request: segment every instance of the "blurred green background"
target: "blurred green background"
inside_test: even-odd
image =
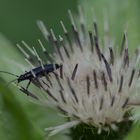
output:
[[[70,9],[74,12],[77,6],[77,1],[75,0],[58,0],[60,1],[54,0],[11,0],[13,1],[7,0],[0,0],[0,32],[4,34],[9,40],[15,44],[16,43],[22,40],[25,40],[31,44],[35,42],[38,38],[42,38],[42,36],[39,31],[36,25],[36,21],[39,19],[43,20],[45,24],[46,24],[48,28],[52,28],[57,32],[62,33],[62,30],[58,27],[60,27],[59,21],[62,20],[67,24],[68,22],[68,14],[67,10]]]
[[[78,0],[10,0],[0,0],[0,66],[0,70],[9,71],[13,73],[20,74],[26,69],[27,70],[28,68],[21,53],[17,50],[16,43],[20,43],[23,39],[31,46],[38,47],[37,39],[41,39],[44,43],[44,39],[36,24],[37,19],[41,19],[45,23],[48,28],[53,28],[56,34],[62,34],[62,29],[59,22],[62,19],[69,31],[70,27],[67,11],[69,9],[71,9],[73,13],[76,13],[77,9]],[[29,98],[24,95],[15,87],[11,85],[10,88],[5,87],[7,82],[13,79],[13,77],[4,74],[0,74],[0,140],[42,140],[46,139],[55,140],[66,140],[69,138],[63,135],[59,135],[49,138],[44,138],[44,127],[55,126],[62,123],[64,120],[57,115],[56,111],[53,111],[52,109],[37,105],[31,102]],[[127,23],[128,25],[128,32],[129,46],[132,51],[139,45],[140,41],[140,9],[140,1],[138,0],[81,0],[81,3],[83,6],[88,24],[87,27],[91,29],[93,18],[93,13],[90,11],[95,11],[99,28],[99,30],[102,37],[103,31],[104,11],[108,12],[108,16],[110,27],[110,34],[116,45],[121,45],[122,33]],[[138,137],[140,137],[140,127],[137,123],[127,140],[137,140]]]

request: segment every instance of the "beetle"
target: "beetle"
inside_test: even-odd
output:
[[[11,82],[17,81],[17,83],[19,83],[26,80],[29,80],[28,85],[27,83],[26,90],[27,90],[32,80],[37,77],[38,79],[38,77],[42,77],[46,75],[51,72],[54,72],[54,70],[60,68],[60,65],[56,64],[47,64],[43,65],[43,67],[41,66],[35,68],[30,71],[26,72],[23,74],[19,76],[9,72],[4,71],[0,71],[0,72],[9,74],[18,77],[10,82],[9,82],[8,86]]]

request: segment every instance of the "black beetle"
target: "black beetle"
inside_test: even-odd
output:
[[[27,83],[26,90],[27,90],[31,82],[34,78],[42,77],[46,75],[51,72],[52,72],[56,69],[60,68],[60,65],[56,64],[47,64],[43,65],[43,67],[41,66],[35,68],[30,71],[26,72],[23,74],[19,76],[11,73],[9,72],[4,71],[0,71],[1,72],[16,76],[17,78],[14,80],[13,80],[10,82],[9,83],[16,81],[18,82],[16,83],[19,83],[26,80],[29,80],[28,85]]]

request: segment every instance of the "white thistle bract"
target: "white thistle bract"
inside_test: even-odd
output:
[[[81,123],[86,123],[84,124],[91,125],[99,130],[109,128],[117,129],[114,124],[116,124],[122,121],[130,120],[131,116],[130,112],[135,106],[140,104],[140,96],[139,92],[140,88],[140,83],[138,65],[140,53],[138,48],[130,59],[128,52],[128,46],[127,42],[126,33],[124,33],[122,45],[119,49],[112,46],[107,33],[106,33],[105,38],[105,44],[101,46],[98,34],[97,25],[94,21],[94,31],[87,31],[85,25],[83,18],[80,18],[80,26],[81,30],[79,32],[76,26],[72,15],[70,11],[69,12],[74,38],[71,38],[62,21],[61,22],[62,27],[64,31],[64,35],[65,39],[61,36],[57,39],[52,29],[48,31],[42,22],[38,21],[39,27],[46,39],[53,47],[55,51],[51,56],[43,45],[39,39],[39,41],[44,53],[47,57],[48,63],[60,64],[60,68],[50,73],[43,77],[37,77],[34,73],[34,78],[31,82],[43,90],[36,94],[29,91],[22,87],[19,87],[22,91],[38,100],[40,102],[53,105],[55,107],[67,117],[69,118],[69,122],[59,126],[45,129],[49,132],[49,135],[53,135],[67,128],[73,127]],[[18,45],[18,46],[24,54],[26,56],[26,60],[35,67],[34,61],[33,61],[36,57],[43,69],[44,60],[42,60],[35,49],[31,50],[25,42],[22,43],[28,48],[29,55]],[[105,32],[108,32],[108,31],[105,25]]]

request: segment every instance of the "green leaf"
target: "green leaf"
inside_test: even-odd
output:
[[[0,138],[3,140],[28,140],[26,139],[35,140],[42,140],[44,139],[41,133],[41,131],[36,128],[35,127],[28,118],[19,102],[16,99],[13,94],[10,90],[5,88],[6,87],[1,85],[3,84],[0,84],[0,90],[1,88],[0,95]]]
[[[133,127],[132,130],[124,140],[138,140],[140,137],[140,123],[136,123]]]

